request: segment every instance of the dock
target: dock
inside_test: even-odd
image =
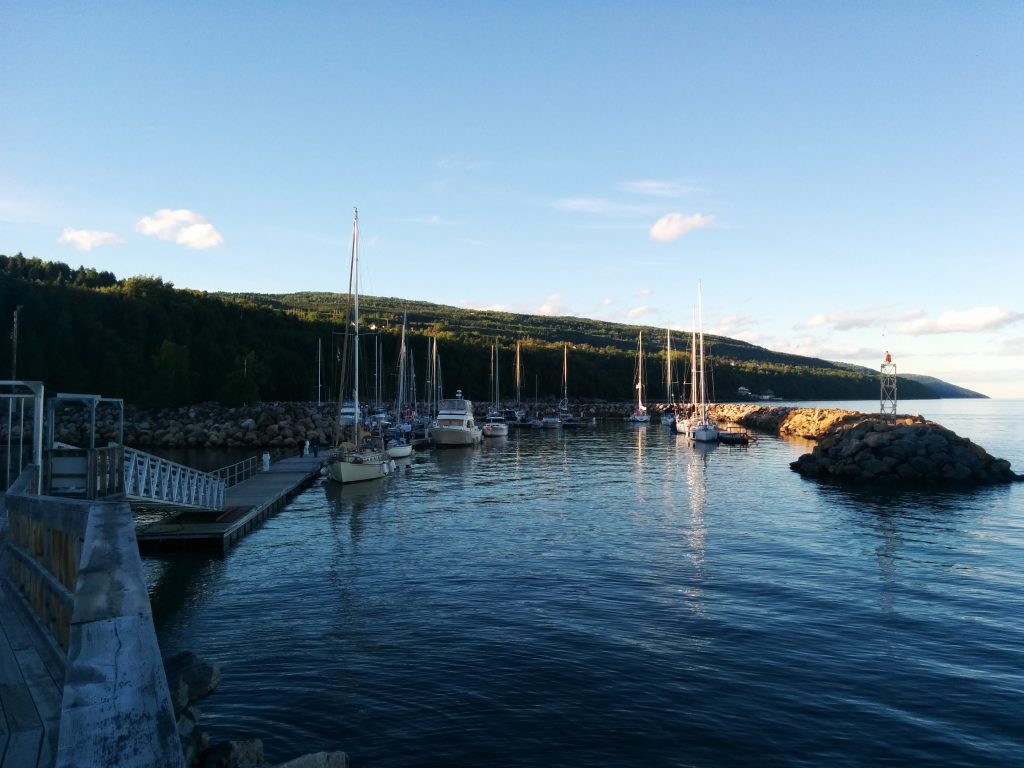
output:
[[[47,642],[38,629],[23,613],[7,593],[8,586],[0,586],[0,768],[49,768],[55,764],[60,722],[64,676],[62,667],[52,661]]]
[[[318,457],[313,455],[289,457],[270,464],[269,469],[226,489],[224,510],[185,509],[181,508],[173,511],[165,517],[138,530],[137,537],[140,550],[145,553],[186,549],[208,549],[224,554],[236,543],[262,524],[265,519],[279,511],[298,493],[310,485],[319,477],[321,468],[330,455],[322,452]]]

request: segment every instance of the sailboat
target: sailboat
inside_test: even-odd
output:
[[[378,479],[388,475],[395,464],[385,451],[382,438],[364,436],[360,416],[359,391],[359,297],[358,274],[358,212],[356,208],[354,217],[350,268],[349,295],[353,298],[352,349],[353,376],[352,381],[352,421],[349,439],[339,443],[337,456],[326,465],[327,477],[331,480],[344,484]],[[342,385],[339,394],[339,413],[343,402],[345,380],[343,367]]]
[[[527,420],[526,416],[526,412],[522,404],[521,395],[522,371],[520,349],[520,342],[516,341],[516,348],[514,370],[514,374],[516,393],[516,400],[513,408],[506,408],[503,414],[508,425],[517,427],[525,425]]]
[[[696,343],[693,349],[693,373],[692,394],[693,414],[687,421],[685,432],[688,439],[693,442],[717,442],[721,433],[716,421],[712,420],[708,412],[708,397],[705,370],[704,337],[702,315],[702,289],[699,283],[698,290],[698,304],[697,317],[699,321],[699,336],[694,337]],[[697,334],[698,330],[695,326],[693,333]]]
[[[637,404],[633,411],[628,417],[628,421],[632,423],[650,423],[650,416],[643,401],[644,389],[644,365],[642,349],[642,332],[639,333],[638,340],[638,350],[635,383],[635,388],[637,392]]]
[[[395,404],[395,411],[397,423],[392,439],[387,442],[387,455],[392,458],[405,458],[411,455],[413,447],[410,439],[413,425],[414,411],[412,407],[406,403],[406,381],[408,374],[406,368],[408,353],[405,343],[407,316],[404,312],[399,351],[398,370],[398,391]]]
[[[665,369],[666,373],[666,402],[669,404],[667,410],[662,413],[661,422],[664,426],[674,424],[676,407],[673,390],[674,381],[672,360],[671,339],[671,329],[667,327],[666,334]]]
[[[569,408],[568,391],[568,358],[567,354],[568,344],[563,345],[563,383],[562,398],[559,403],[558,417],[563,427],[592,426],[596,426],[596,417],[592,416],[588,418],[581,415],[573,414]]]
[[[492,404],[488,411],[482,430],[484,437],[498,437],[507,436],[509,428],[501,409],[499,389],[500,385],[498,371],[497,348],[495,343],[491,350],[491,387],[493,399]]]

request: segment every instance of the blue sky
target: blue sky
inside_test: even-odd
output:
[[[360,208],[365,293],[519,312],[566,314],[689,330],[699,280],[703,282],[705,329],[775,349],[877,367],[888,348],[901,372],[933,375],[999,398],[1024,395],[1024,3],[612,3],[608,2],[436,3],[45,3],[4,0],[0,6],[0,250],[133,275],[158,275],[180,287],[233,291],[345,290],[352,207]]]

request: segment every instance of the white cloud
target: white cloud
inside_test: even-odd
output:
[[[714,220],[714,216],[697,213],[689,215],[673,212],[663,216],[650,228],[650,235],[651,239],[662,242],[670,242],[689,232],[710,226]]]
[[[756,321],[751,316],[738,314],[721,317],[717,320],[712,329],[707,331],[717,335],[726,336],[732,338],[742,338],[738,335],[744,333],[749,329],[756,325]]]
[[[691,192],[691,188],[677,181],[647,179],[627,182],[620,187],[625,191],[636,194],[659,197],[679,197]]]
[[[71,244],[80,251],[90,251],[97,247],[108,245],[119,245],[125,242],[118,234],[108,232],[65,228],[57,242],[65,244]]]
[[[598,197],[576,197],[574,198],[564,198],[553,202],[552,206],[557,210],[574,213],[583,213],[606,216],[618,217],[627,216],[650,215],[652,210],[650,206],[622,203]]]
[[[156,237],[162,240],[172,241],[194,249],[205,249],[223,245],[223,238],[211,224],[200,214],[184,209],[173,210],[169,209],[161,209],[152,215],[142,218],[136,225],[135,230],[142,234]]]
[[[629,318],[634,319],[652,313],[652,308],[645,306],[639,306],[628,310],[627,315]]]
[[[402,220],[409,223],[420,224],[431,226],[439,225],[445,223],[441,216],[435,214],[430,215],[410,218]]]
[[[564,306],[558,303],[562,294],[556,293],[547,297],[543,304],[535,310],[535,314],[553,316],[562,316],[567,314]]]
[[[864,309],[852,310],[840,310],[829,313],[815,315],[803,323],[799,324],[797,328],[811,329],[826,326],[831,326],[836,330],[842,331],[873,326],[886,323],[892,320],[890,309],[885,307],[869,307]],[[903,315],[907,317],[914,316],[920,310],[913,310]]]
[[[955,333],[974,333],[994,330],[1024,319],[1024,313],[998,307],[979,307],[961,311],[953,310],[947,311],[934,318],[922,317],[903,323],[895,328],[893,332],[910,335],[921,335]]]
[[[647,296],[652,295],[653,291],[649,288],[642,288],[636,292],[636,296]]]
[[[606,307],[615,304],[615,300],[611,298],[606,298],[601,301],[601,305]]]

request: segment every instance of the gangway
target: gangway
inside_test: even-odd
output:
[[[128,499],[138,502],[147,502],[184,507],[218,510],[224,510],[225,480],[213,474],[204,472],[131,448],[124,448],[124,494]]]
[[[94,395],[60,393],[47,402],[47,450],[45,482],[47,495],[92,499],[122,497],[134,503],[216,510],[223,510],[226,483],[223,478],[123,445],[123,401]],[[56,426],[62,412],[69,405],[84,406],[87,412],[86,423],[85,447],[61,444],[55,440]],[[118,440],[104,447],[96,447],[96,410],[101,405],[113,406],[121,411],[117,430]]]

